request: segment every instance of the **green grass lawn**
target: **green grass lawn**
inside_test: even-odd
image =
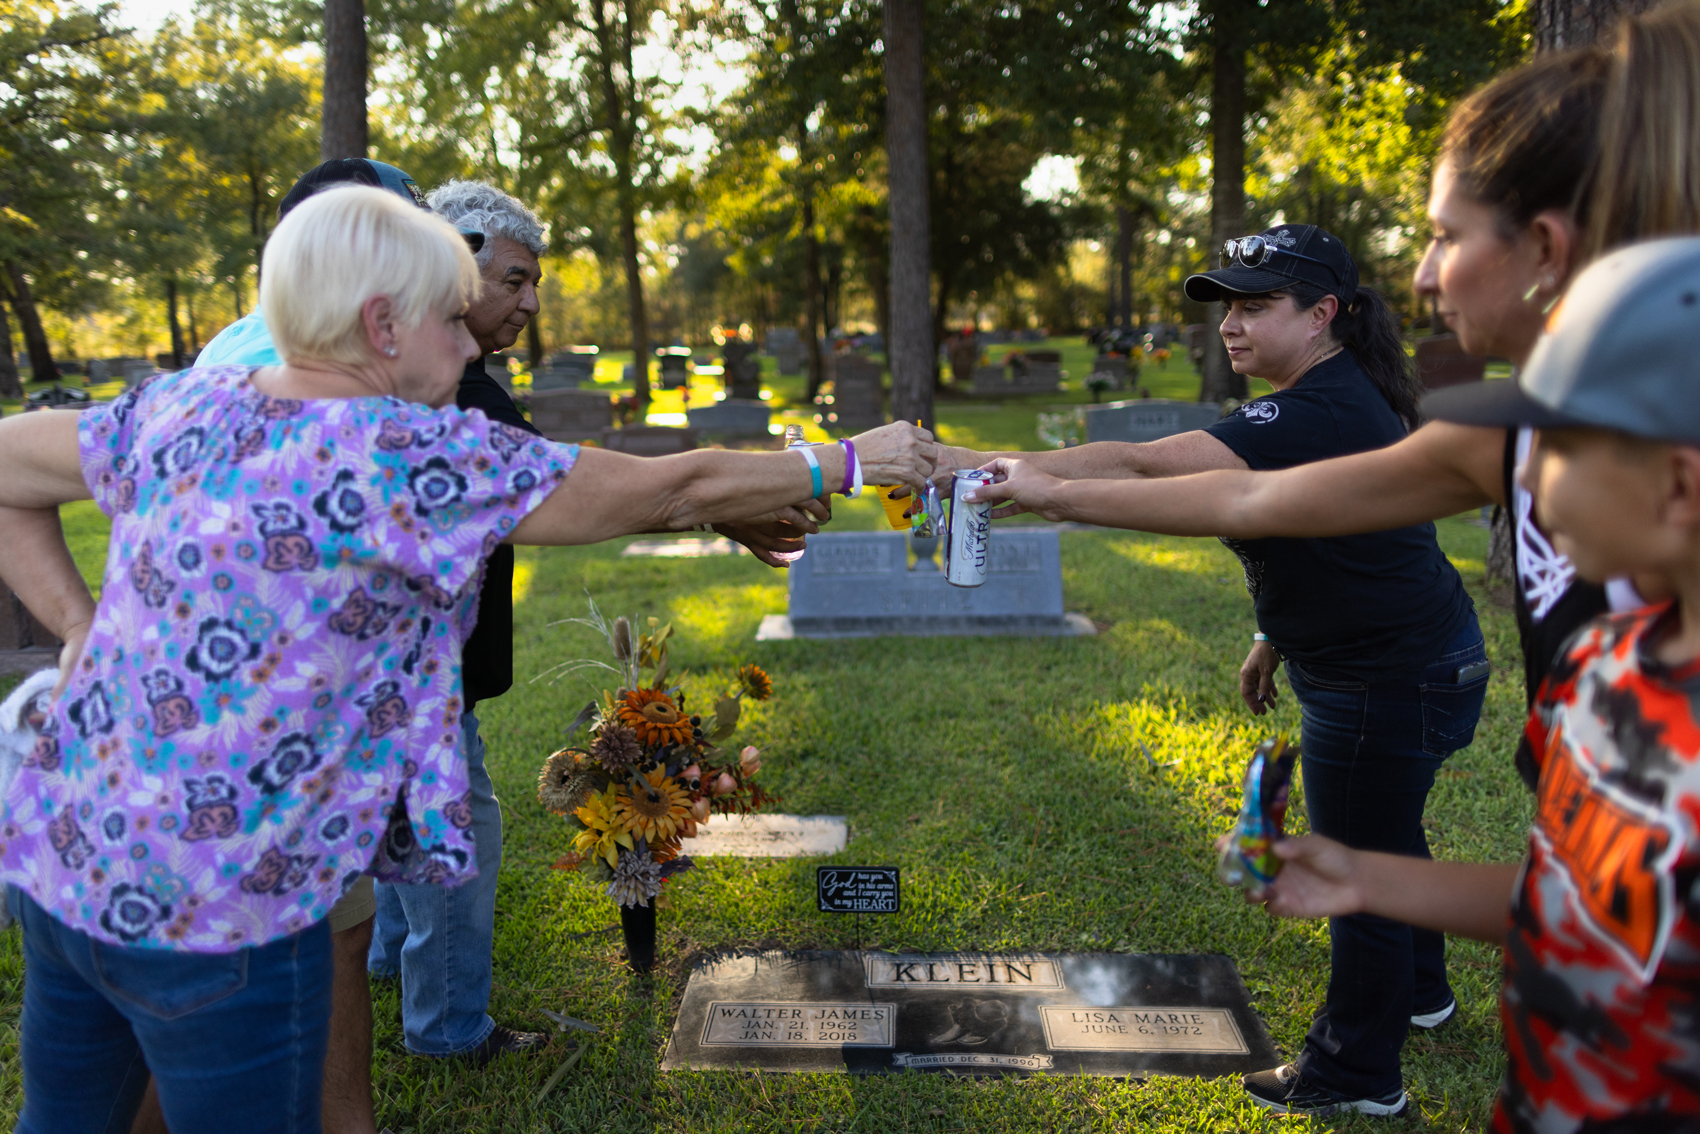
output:
[[[678,627],[674,659],[701,691],[725,684],[736,664],[756,660],[775,677],[775,699],[749,707],[737,741],[764,749],[763,778],[789,811],[848,815],[852,842],[834,862],[900,864],[906,889],[902,915],[863,919],[864,942],[883,948],[1227,953],[1235,962],[1282,1052],[1295,1055],[1328,973],[1328,943],[1322,923],[1273,921],[1214,880],[1211,840],[1232,822],[1244,760],[1265,731],[1297,726],[1289,695],[1273,722],[1249,717],[1234,688],[1254,624],[1235,559],[1214,541],[1075,530],[1062,534],[1066,605],[1103,627],[1092,639],[903,639],[755,644],[760,616],[785,610],[785,576],[744,557],[703,560],[620,560],[622,541],[584,549],[522,550],[515,655],[518,686],[480,712],[506,824],[492,1013],[508,1025],[547,1030],[546,1008],[596,1023],[603,1031],[543,1102],[537,1093],[568,1053],[561,1040],[545,1053],[476,1070],[408,1057],[402,1046],[398,989],[374,986],[378,1122],[399,1131],[785,1132],[1233,1131],[1290,1129],[1475,1130],[1485,1123],[1502,1064],[1497,1017],[1498,954],[1486,946],[1455,942],[1450,954],[1460,1019],[1406,1044],[1405,1071],[1415,1104],[1405,1120],[1307,1122],[1269,1117],[1246,1101],[1235,1080],[964,1079],[914,1072],[877,1078],[657,1072],[691,958],[732,946],[849,948],[854,924],[814,911],[812,861],[709,861],[671,883],[660,919],[664,964],[647,980],[621,971],[617,911],[597,886],[549,865],[569,848],[569,832],[536,803],[536,771],[589,691],[583,683],[529,681],[560,660],[600,654],[586,629],[556,622],[583,614],[587,592],[609,613],[655,614]],[[1523,700],[1514,621],[1480,594],[1486,532],[1461,518],[1441,523],[1441,539],[1476,594],[1496,671],[1476,744],[1449,760],[1429,804],[1429,837],[1440,858],[1508,860],[1520,854],[1532,804],[1510,766]],[[996,410],[941,401],[945,437],[992,448],[1033,446],[1034,411],[1084,397],[1076,393]],[[0,1123],[10,1124],[18,1104],[17,1027],[22,968],[17,934],[0,936]],[[88,508],[66,516],[84,571],[99,571],[103,518]],[[834,527],[867,530],[882,523],[871,499],[841,506]]]

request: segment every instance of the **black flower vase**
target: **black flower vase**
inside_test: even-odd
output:
[[[653,968],[656,954],[656,910],[653,898],[641,905],[631,906],[620,906],[621,925],[630,967],[635,973],[646,974]]]

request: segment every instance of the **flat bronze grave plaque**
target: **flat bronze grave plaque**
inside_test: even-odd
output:
[[[1045,1073],[1112,1076],[1241,1074],[1275,1066],[1280,1061],[1231,961],[1226,956],[1029,953],[955,953],[899,954],[871,951],[763,952],[721,953],[698,962],[689,979],[661,1069],[758,1068],[769,1071],[841,1071],[864,1074],[917,1069],[968,1075]]]

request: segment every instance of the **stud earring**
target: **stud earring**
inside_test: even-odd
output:
[[[398,355],[398,351],[394,346],[385,348],[385,354],[390,357],[395,357]]]

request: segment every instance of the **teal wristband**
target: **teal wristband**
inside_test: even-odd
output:
[[[811,498],[820,498],[824,492],[824,487],[822,474],[818,460],[811,447],[805,446],[798,446],[797,448],[809,465],[812,484],[812,491]]]

